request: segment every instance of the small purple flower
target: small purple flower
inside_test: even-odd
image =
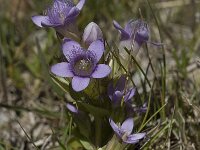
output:
[[[85,0],[80,0],[78,4],[75,7],[71,0],[54,0],[52,6],[47,9],[46,13],[47,14],[43,16],[41,15],[37,16],[33,16],[32,19],[32,20],[37,26],[42,27],[53,27],[58,30],[61,28],[63,28],[69,24],[74,21],[75,17],[79,14],[85,2]]]
[[[134,125],[133,119],[131,118],[126,119],[123,123],[121,123],[123,124],[118,126],[110,117],[109,122],[111,126],[118,138],[119,138],[125,143],[131,144],[135,144],[135,143],[139,142],[139,140],[145,137],[146,133],[141,133],[131,134],[133,129]]]
[[[121,41],[125,41],[126,40],[131,41],[132,44],[137,44],[138,47],[140,47],[143,43],[148,41],[149,39],[149,29],[147,23],[141,20],[137,20],[135,21],[131,20],[126,24],[124,29],[115,21],[113,21],[113,24],[116,29],[120,31],[121,35]]]
[[[129,104],[129,102],[131,99],[135,94],[135,89],[133,88],[125,89],[126,78],[125,76],[121,76],[114,87],[113,82],[111,82],[108,86],[108,93],[109,97],[113,103],[115,107],[116,106],[119,106],[124,95],[124,101],[126,105],[126,103]]]
[[[101,30],[100,28],[96,23],[92,22],[88,24],[85,29],[83,35],[83,42],[89,45],[90,44],[94,41],[103,39],[103,35]]]
[[[102,64],[97,64],[103,54],[104,50],[104,44],[102,40],[98,40],[91,43],[87,50],[83,49],[77,42],[71,40],[65,39],[62,46],[62,50],[68,61],[69,62],[63,62],[56,64],[51,67],[51,72],[58,76],[63,77],[73,77],[72,82],[72,87],[76,92],[81,91],[85,89],[89,84],[90,80],[90,78],[103,78],[107,76],[108,76],[111,71],[111,69],[108,65]]]

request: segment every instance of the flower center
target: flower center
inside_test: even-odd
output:
[[[79,76],[84,76],[82,77],[90,76],[93,71],[94,67],[94,63],[93,63],[92,59],[88,58],[81,58],[77,60],[74,64],[73,69],[75,74]]]
[[[126,136],[130,135],[126,132],[124,132],[124,134],[122,136],[122,140],[125,141],[126,141],[128,137]]]
[[[62,24],[63,23],[65,22],[65,14],[63,12],[59,12],[59,18]]]

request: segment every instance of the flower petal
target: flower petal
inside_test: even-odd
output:
[[[133,129],[134,123],[133,122],[133,118],[129,118],[125,120],[121,126],[121,130],[125,131],[128,135],[131,134],[131,133]]]
[[[32,18],[31,18],[34,23],[35,24],[40,27],[43,27],[42,23],[50,24],[49,17],[47,16],[32,16]]]
[[[108,65],[102,64],[98,64],[95,70],[92,74],[91,77],[94,78],[103,78],[109,75],[111,71],[111,69]]]
[[[74,76],[72,80],[72,88],[77,92],[84,90],[89,84],[90,80],[90,78],[86,78],[82,77]]]
[[[70,64],[65,62],[61,62],[61,63],[56,64],[51,67],[51,72],[56,75],[62,77],[73,77],[74,75],[72,71],[71,72]]]
[[[74,7],[76,6],[72,7],[67,16],[66,21],[73,20],[80,12],[80,10],[76,7]]]
[[[128,35],[132,35],[135,29],[136,29],[137,21],[135,21],[132,19],[128,21],[128,22],[125,26],[124,30],[128,33],[130,34]]]
[[[134,141],[139,140],[145,137],[146,133],[135,133],[137,134],[132,134],[127,136],[128,139],[126,140]]]
[[[133,140],[126,138],[128,139],[123,139],[123,143],[124,142],[128,144],[134,144],[139,142],[139,140]]]
[[[99,61],[103,54],[104,50],[104,42],[101,40],[97,40],[93,42],[92,42],[88,48],[89,51],[93,52],[96,56],[97,61]]]
[[[135,90],[136,92],[135,88],[130,88],[132,89],[129,89],[124,98],[125,103],[126,102],[130,100],[135,94]]]
[[[120,130],[119,128],[111,118],[109,118],[109,122],[114,132],[120,137],[121,137]]]
[[[63,53],[67,59],[69,61],[71,57],[72,57],[81,51],[82,51],[82,47],[81,49],[80,44],[74,41],[67,39],[65,39],[62,46]]]
[[[129,32],[128,34],[114,19],[113,23],[114,27],[121,32],[121,40],[126,40],[130,38]]]
[[[78,109],[74,106],[68,103],[66,105],[67,109],[73,113],[77,113],[76,114],[78,113]]]
[[[81,10],[85,3],[85,0],[80,0],[78,4],[77,3],[76,8],[79,8],[77,9]]]

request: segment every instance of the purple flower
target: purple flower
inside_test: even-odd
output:
[[[47,9],[46,13],[47,14],[43,16],[41,15],[37,16],[33,16],[32,19],[32,20],[37,26],[42,27],[53,27],[58,30],[62,29],[63,28],[69,24],[74,21],[75,17],[79,14],[85,2],[85,0],[80,0],[78,4],[75,7],[71,0],[54,0],[52,6]]]
[[[121,123],[123,124],[118,126],[110,117],[109,122],[111,126],[118,138],[120,138],[123,142],[131,144],[135,144],[135,143],[139,142],[139,140],[145,137],[146,133],[141,133],[131,134],[133,129],[134,125],[133,119],[131,118],[126,119],[123,123]]]
[[[77,42],[71,40],[65,39],[62,46],[62,50],[68,61],[69,62],[63,62],[56,64],[51,67],[51,72],[58,76],[63,77],[73,77],[72,82],[72,87],[76,92],[81,91],[85,89],[89,84],[90,80],[90,78],[103,78],[107,76],[108,76],[111,71],[111,69],[108,65],[102,64],[97,64],[103,54],[104,50],[104,44],[102,40],[98,40],[91,43],[87,50],[83,49]]]
[[[119,106],[124,95],[124,100],[125,104],[129,104],[129,102],[131,99],[135,94],[135,89],[133,88],[125,89],[126,78],[125,76],[121,76],[114,87],[113,82],[111,82],[108,86],[108,93],[109,97],[113,103],[115,107],[116,106]]]
[[[83,35],[83,41],[87,44],[89,45],[90,44],[94,41],[101,39],[103,39],[103,35],[101,30],[97,24],[93,22],[92,22],[88,24],[85,29]]]
[[[147,42],[149,38],[149,29],[147,23],[141,20],[137,20],[135,21],[131,20],[126,24],[124,29],[115,21],[113,21],[113,24],[116,29],[120,31],[121,35],[121,41],[125,41],[126,40],[131,41],[132,44],[136,44],[139,48],[144,42]]]

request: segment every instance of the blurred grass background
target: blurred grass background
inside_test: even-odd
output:
[[[59,135],[63,133],[69,123],[66,118],[65,102],[67,97],[61,89],[52,82],[48,72],[48,66],[58,61],[60,56],[60,45],[54,32],[53,29],[42,29],[35,26],[31,20],[32,15],[41,14],[50,1],[46,0],[42,1],[32,0],[0,0],[0,84],[0,149],[30,149],[30,143],[17,121],[19,121],[23,127],[36,144],[40,146],[45,142],[46,138],[52,136],[52,141],[57,141],[52,131],[56,129],[55,134]],[[166,95],[165,100],[167,103],[164,120],[168,123],[173,119],[174,125],[168,130],[168,134],[162,134],[150,144],[152,149],[175,149],[200,149],[200,73],[200,62],[199,58],[200,54],[200,1],[194,0],[149,0],[159,24],[161,33],[159,34],[158,27],[156,23],[151,10],[146,0],[87,0],[82,12],[77,19],[78,26],[81,32],[87,24],[92,21],[97,23],[101,28],[108,42],[111,43],[118,39],[118,32],[113,28],[112,21],[114,19],[121,23],[122,25],[130,19],[141,18],[141,14],[149,24],[151,31],[151,40],[165,43],[166,71]],[[162,50],[153,46],[149,46],[149,54],[157,76],[158,80],[161,80],[160,65],[162,61]],[[146,52],[142,51],[143,54],[136,57],[141,64],[148,64],[148,56]],[[153,93],[159,93],[161,87],[156,86]],[[151,124],[155,124],[160,120],[154,120]],[[158,95],[155,99],[159,101]],[[166,135],[170,136],[165,140]],[[156,109],[158,103],[155,102]]]

